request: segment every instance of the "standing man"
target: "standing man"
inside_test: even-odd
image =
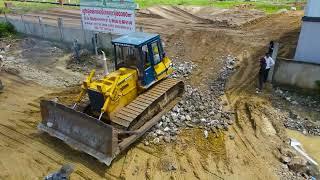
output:
[[[262,90],[264,82],[265,77],[265,73],[267,64],[266,65],[266,60],[263,56],[260,60],[260,64],[259,77],[258,88],[256,89],[256,93],[260,93]]]
[[[264,76],[264,83],[266,83],[268,78],[269,72],[271,67],[275,65],[275,62],[272,58],[270,53],[266,53],[266,56],[264,58],[266,62],[266,68]]]

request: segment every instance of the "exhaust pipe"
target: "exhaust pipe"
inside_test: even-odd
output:
[[[104,51],[100,51],[102,52],[102,56],[104,69],[104,74],[106,77],[109,73],[107,62],[107,59]]]

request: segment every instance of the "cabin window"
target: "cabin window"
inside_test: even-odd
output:
[[[155,65],[161,62],[160,50],[158,49],[160,49],[159,46],[158,42],[154,42],[153,44],[152,42],[152,47],[153,55],[154,63]]]

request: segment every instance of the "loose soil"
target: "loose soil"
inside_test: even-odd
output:
[[[283,43],[279,54],[285,56],[292,55],[299,33],[301,19],[303,12],[291,12],[266,16],[260,13],[244,10],[237,10],[239,17],[248,16],[247,20],[239,20],[231,13],[227,11],[215,10],[209,8],[204,11],[197,11],[197,7],[191,8],[164,7],[154,7],[138,15],[138,25],[144,27],[146,32],[159,32],[165,41],[167,53],[175,62],[189,61],[194,63],[198,66],[186,82],[194,86],[207,90],[209,82],[217,77],[224,63],[221,58],[230,54],[237,57],[239,61],[237,70],[228,81],[224,98],[228,103],[227,109],[235,113],[235,124],[227,131],[214,134],[210,132],[208,138],[205,138],[201,129],[184,129],[175,143],[145,146],[142,142],[138,142],[116,159],[110,167],[106,167],[95,159],[83,153],[75,151],[61,141],[37,131],[37,125],[40,120],[39,100],[43,98],[53,99],[57,97],[61,101],[70,104],[78,91],[74,86],[67,88],[48,87],[35,77],[32,81],[16,73],[1,72],[0,77],[5,87],[4,92],[0,94],[0,179],[40,179],[49,173],[60,168],[62,164],[69,163],[75,165],[75,170],[70,179],[281,179],[275,170],[280,166],[278,149],[282,146],[287,137],[284,127],[281,121],[281,113],[269,102],[271,87],[267,88],[266,92],[260,95],[255,95],[255,87],[258,68],[258,60],[265,52],[269,41],[274,40]],[[56,70],[67,60],[55,62],[52,58],[45,58],[53,60],[48,74],[54,77],[58,75],[67,78],[76,73],[64,68]],[[37,69],[44,70],[47,64],[38,63]],[[81,80],[84,76],[78,76],[74,82]],[[224,17],[221,21],[215,18]],[[34,59],[33,56],[24,59]]]

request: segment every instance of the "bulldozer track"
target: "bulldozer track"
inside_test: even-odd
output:
[[[139,118],[141,118],[142,114],[146,114],[148,110],[157,105],[157,102],[166,97],[164,97],[168,91],[172,89],[179,88],[179,85],[178,85],[181,81],[169,78],[157,84],[149,90],[139,96],[132,102],[126,106],[117,111],[111,118],[111,121],[126,128],[128,128],[132,123],[134,121]]]
[[[6,138],[8,143],[10,144],[10,143],[15,145],[20,146],[22,145],[26,151],[30,153],[35,151],[49,159],[54,162],[61,165],[65,162],[67,161],[69,163],[63,156],[53,151],[51,148],[44,144],[34,140],[29,136],[19,132],[8,126],[1,124],[0,125],[0,134],[2,138]],[[85,167],[85,166],[80,163],[76,163],[72,163],[75,164],[77,168],[75,172],[77,174],[85,179],[100,179],[103,177],[98,176],[96,173]]]

